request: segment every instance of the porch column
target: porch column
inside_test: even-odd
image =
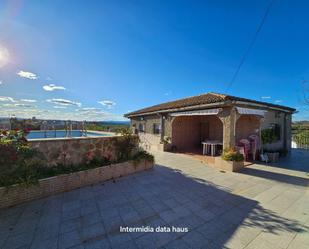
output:
[[[166,117],[162,114],[160,119],[161,131],[161,143],[164,139],[165,133],[165,119]]]
[[[223,150],[235,146],[236,128],[236,122],[240,115],[237,113],[236,108],[232,107],[230,108],[224,108],[222,112],[218,115],[223,124]]]

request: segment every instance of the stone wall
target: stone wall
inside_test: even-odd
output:
[[[84,186],[86,186],[102,182],[141,171],[153,168],[153,163],[145,161],[142,161],[137,164],[133,162],[128,162],[100,167],[83,171],[62,175],[39,180],[38,185],[33,185],[26,187],[23,185],[14,185],[7,188],[2,186],[0,189],[0,208],[8,207],[29,201],[49,196],[55,194],[72,190]]]
[[[47,165],[50,166],[56,165],[57,163],[66,164],[77,164],[82,163],[86,161],[87,157],[92,156],[98,158],[107,158],[110,160],[115,160],[116,158],[117,151],[115,144],[123,137],[119,136],[108,136],[104,137],[98,137],[92,138],[88,137],[82,138],[67,138],[32,140],[29,141],[31,147],[36,149],[42,153],[45,157],[47,161]],[[136,135],[136,147],[138,147],[138,140]]]
[[[163,150],[163,144],[161,144],[161,134],[154,134],[153,127],[154,124],[160,124],[161,122],[161,117],[157,115],[149,115],[151,116],[146,116],[142,118],[138,117],[139,118],[132,118],[131,121],[131,128],[132,128],[138,131],[139,124],[144,124],[145,126],[145,132],[138,132],[138,133],[140,140],[140,145],[146,150]]]
[[[278,111],[268,111],[265,116],[264,120],[261,124],[261,130],[269,128],[271,124],[278,124],[280,127],[280,140],[276,141],[271,144],[264,145],[264,148],[268,150],[282,150],[285,146],[287,150],[290,150],[291,146],[291,114],[286,114],[282,112]]]

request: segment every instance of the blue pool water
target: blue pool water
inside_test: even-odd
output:
[[[50,130],[51,131],[30,131],[28,135],[27,134],[27,139],[31,139],[50,138],[62,138],[66,137],[66,132],[63,130],[58,130],[54,131]],[[89,132],[87,131],[87,137],[96,137],[109,136],[111,135],[107,133],[103,133]],[[84,137],[82,132],[78,130],[73,130],[71,133],[71,137]]]

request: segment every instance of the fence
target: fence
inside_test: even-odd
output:
[[[309,149],[309,132],[307,131],[305,132],[301,132],[293,135],[292,138],[292,148],[307,149]]]

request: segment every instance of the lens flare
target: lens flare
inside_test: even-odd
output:
[[[4,67],[9,61],[9,52],[4,46],[0,45],[0,68]]]

